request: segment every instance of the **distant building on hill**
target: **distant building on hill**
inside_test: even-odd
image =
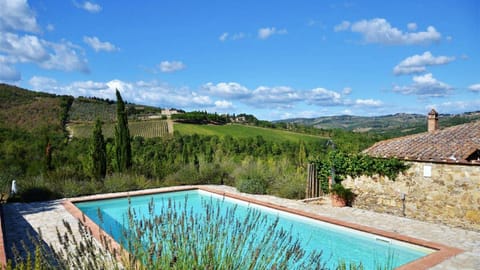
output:
[[[170,117],[171,115],[183,113],[178,110],[174,109],[162,109],[161,112],[162,115],[167,115],[165,116]]]
[[[369,177],[364,176],[353,179],[347,179],[344,183],[347,187],[352,187],[358,196],[355,203],[355,207],[363,208],[400,215],[432,222],[438,222],[470,229],[480,230],[480,121],[463,124],[442,129],[438,124],[438,113],[432,109],[427,116],[427,132],[387,140],[378,142],[363,152],[370,156],[381,158],[395,158],[403,160],[409,165],[409,169],[402,174],[394,181],[378,176]]]

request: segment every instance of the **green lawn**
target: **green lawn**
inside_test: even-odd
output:
[[[314,143],[326,138],[323,137],[312,135],[297,133],[281,130],[234,124],[224,125],[199,125],[179,123],[174,123],[174,130],[182,134],[190,135],[194,134],[205,135],[216,135],[220,137],[227,135],[238,138],[244,138],[262,136],[265,140],[274,141],[284,141],[286,140],[296,142],[303,141],[307,143]]]

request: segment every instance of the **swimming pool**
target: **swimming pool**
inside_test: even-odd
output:
[[[388,258],[394,258],[393,263],[395,267],[406,264],[434,252],[436,250],[372,234],[335,225],[307,217],[301,216],[237,199],[219,195],[202,190],[189,190],[139,196],[82,202],[75,203],[77,207],[104,230],[112,236],[117,242],[121,242],[121,232],[125,223],[125,216],[129,205],[134,209],[139,217],[147,215],[149,202],[153,200],[159,210],[161,205],[172,201],[183,202],[187,196],[187,208],[196,213],[201,213],[205,211],[202,201],[220,202],[226,208],[237,205],[239,215],[245,215],[247,209],[257,209],[261,211],[271,219],[279,218],[279,227],[289,231],[300,240],[304,249],[308,251],[319,250],[323,252],[322,257],[330,267],[334,267],[341,259],[350,262],[362,262],[366,269],[371,269],[378,265],[383,265]]]

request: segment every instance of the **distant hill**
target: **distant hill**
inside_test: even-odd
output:
[[[398,114],[370,117],[345,115],[337,116],[332,116],[313,118],[298,118],[275,121],[277,123],[284,123],[311,126],[322,129],[342,129],[357,132],[370,132],[395,137],[411,134],[423,132],[427,131],[427,124],[426,115],[398,113]],[[461,114],[439,114],[439,124],[440,128],[466,123],[480,119],[480,111],[475,112],[469,112]]]

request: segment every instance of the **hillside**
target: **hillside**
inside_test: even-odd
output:
[[[287,123],[310,126],[323,129],[342,129],[357,132],[370,132],[395,137],[422,132],[426,131],[426,115],[398,113],[398,114],[370,117],[345,115],[339,116],[332,116],[313,118],[299,118],[276,121],[278,123]],[[439,122],[440,128],[466,123],[480,119],[480,111],[460,114],[439,114]]]
[[[116,102],[111,100],[105,99],[79,97],[74,100],[68,115],[68,122],[94,122],[98,118],[107,123],[111,123],[116,121]],[[152,115],[159,115],[161,112],[161,108],[149,106],[138,105],[131,103],[127,103],[126,107],[129,119],[134,120],[145,118]]]
[[[0,126],[8,128],[16,128],[24,130],[31,131],[42,129],[48,129],[57,131],[61,131],[66,112],[70,101],[69,97],[63,96],[58,96],[50,94],[30,91],[13,86],[4,84],[0,84]]]
[[[99,118],[104,122],[114,122],[116,118],[116,103],[104,100],[90,99],[81,97],[75,99],[69,111],[68,117],[68,121],[72,122],[92,122]]]

